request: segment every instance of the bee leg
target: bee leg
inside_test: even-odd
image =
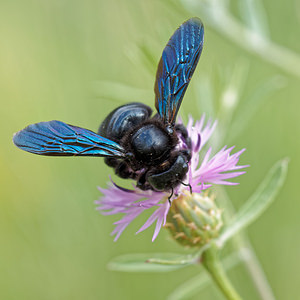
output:
[[[193,193],[192,188],[192,187],[189,183],[187,184],[183,182],[180,182],[182,185],[187,186],[189,187],[191,195]]]
[[[115,171],[116,175],[117,175],[122,178],[126,179],[130,178],[135,179],[136,177],[136,173],[131,170],[127,164],[123,161],[120,161],[115,167]]]
[[[153,189],[149,183],[147,182],[146,178],[146,174],[148,170],[147,170],[143,172],[139,175],[137,182],[137,185],[136,185],[139,189],[144,190],[153,190]]]
[[[188,162],[191,160],[191,150],[189,149],[183,149],[185,150],[180,150],[180,154],[181,152],[186,158]]]
[[[119,163],[117,159],[109,157],[106,157],[104,160],[104,161],[106,164],[107,165],[110,167],[111,167],[115,168]]]
[[[169,197],[168,198],[169,204],[171,207],[171,199],[173,195],[174,191],[172,187],[171,192],[171,193]]]
[[[191,148],[191,140],[188,134],[188,132],[186,128],[183,124],[176,124],[175,127],[176,132],[180,133],[184,139],[186,144],[187,145],[190,150]]]

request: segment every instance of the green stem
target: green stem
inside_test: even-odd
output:
[[[235,249],[243,249],[244,255],[243,261],[259,294],[261,299],[268,300],[275,300],[275,297],[261,265],[249,240],[244,230],[233,237],[231,241]],[[230,199],[223,187],[219,187],[218,190],[220,197],[219,197],[222,201],[222,206],[226,208],[225,212],[228,214],[224,214],[225,222],[231,218],[236,212]]]
[[[241,298],[235,290],[228,278],[225,272],[219,259],[218,250],[216,246],[212,245],[209,249],[205,250],[202,255],[202,262],[204,266],[210,274],[215,283],[216,283],[222,292],[226,299],[231,300],[241,300]]]

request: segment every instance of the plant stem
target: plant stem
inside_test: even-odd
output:
[[[237,249],[243,249],[244,256],[243,260],[245,264],[247,270],[259,294],[261,299],[266,300],[275,300],[274,294],[262,267],[249,240],[244,230],[233,237],[232,242],[236,250]],[[235,214],[235,210],[232,203],[229,198],[224,188],[221,187],[217,189],[220,194],[220,198],[223,202],[223,206],[227,208],[226,209],[227,214],[223,214],[225,218],[228,219]]]
[[[259,261],[251,244],[246,238],[241,237],[242,239],[241,243],[245,243],[245,248],[242,248],[242,253],[245,264],[248,272],[261,298],[261,299],[268,300],[275,300],[275,297],[268,281]]]
[[[209,249],[205,250],[203,254],[202,255],[202,262],[204,266],[210,274],[215,283],[216,283],[222,292],[226,299],[231,300],[241,300],[241,298],[236,291],[229,280],[225,272],[219,259],[217,246],[213,245]]]

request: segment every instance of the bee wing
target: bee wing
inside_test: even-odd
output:
[[[117,143],[101,136],[89,130],[67,124],[63,122],[52,120],[54,121],[36,123],[28,126],[14,135],[13,140],[14,144],[22,150],[36,154],[50,156],[89,156],[112,157],[116,157],[125,158],[125,150]]]
[[[191,18],[181,25],[174,33],[163,51],[158,67],[156,75],[155,89],[155,105],[158,113],[165,123],[168,124],[174,125],[179,108],[188,85],[196,67],[202,51],[204,38],[204,28],[202,22],[197,18]]]

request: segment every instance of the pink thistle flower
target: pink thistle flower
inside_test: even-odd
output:
[[[246,171],[236,171],[249,166],[247,165],[237,165],[240,156],[245,150],[245,148],[233,154],[231,153],[234,147],[227,148],[227,145],[214,155],[211,155],[212,148],[208,149],[201,161],[200,158],[200,153],[212,134],[218,122],[209,120],[204,126],[205,120],[204,114],[199,121],[194,122],[193,118],[190,117],[186,128],[191,139],[192,143],[191,159],[189,163],[189,169],[186,179],[187,183],[191,186],[193,193],[200,193],[214,184],[229,185],[234,185],[239,184],[226,180],[242,175]],[[120,220],[114,223],[116,226],[111,234],[115,236],[115,241],[117,240],[128,225],[143,212],[151,208],[155,209],[146,222],[136,233],[140,233],[156,222],[156,224],[152,240],[155,240],[162,226],[165,226],[167,216],[170,206],[168,199],[170,193],[164,192],[158,192],[150,190],[143,191],[134,186],[132,190],[127,189],[120,187],[113,182],[110,185],[107,189],[99,188],[100,192],[105,196],[94,202],[98,205],[97,210],[99,210],[105,215],[109,215],[121,213],[125,215]],[[182,184],[174,188],[174,194],[173,199],[184,193],[185,189],[189,191],[190,187]],[[178,147],[182,149],[186,147],[184,139],[179,136],[180,141]]]

